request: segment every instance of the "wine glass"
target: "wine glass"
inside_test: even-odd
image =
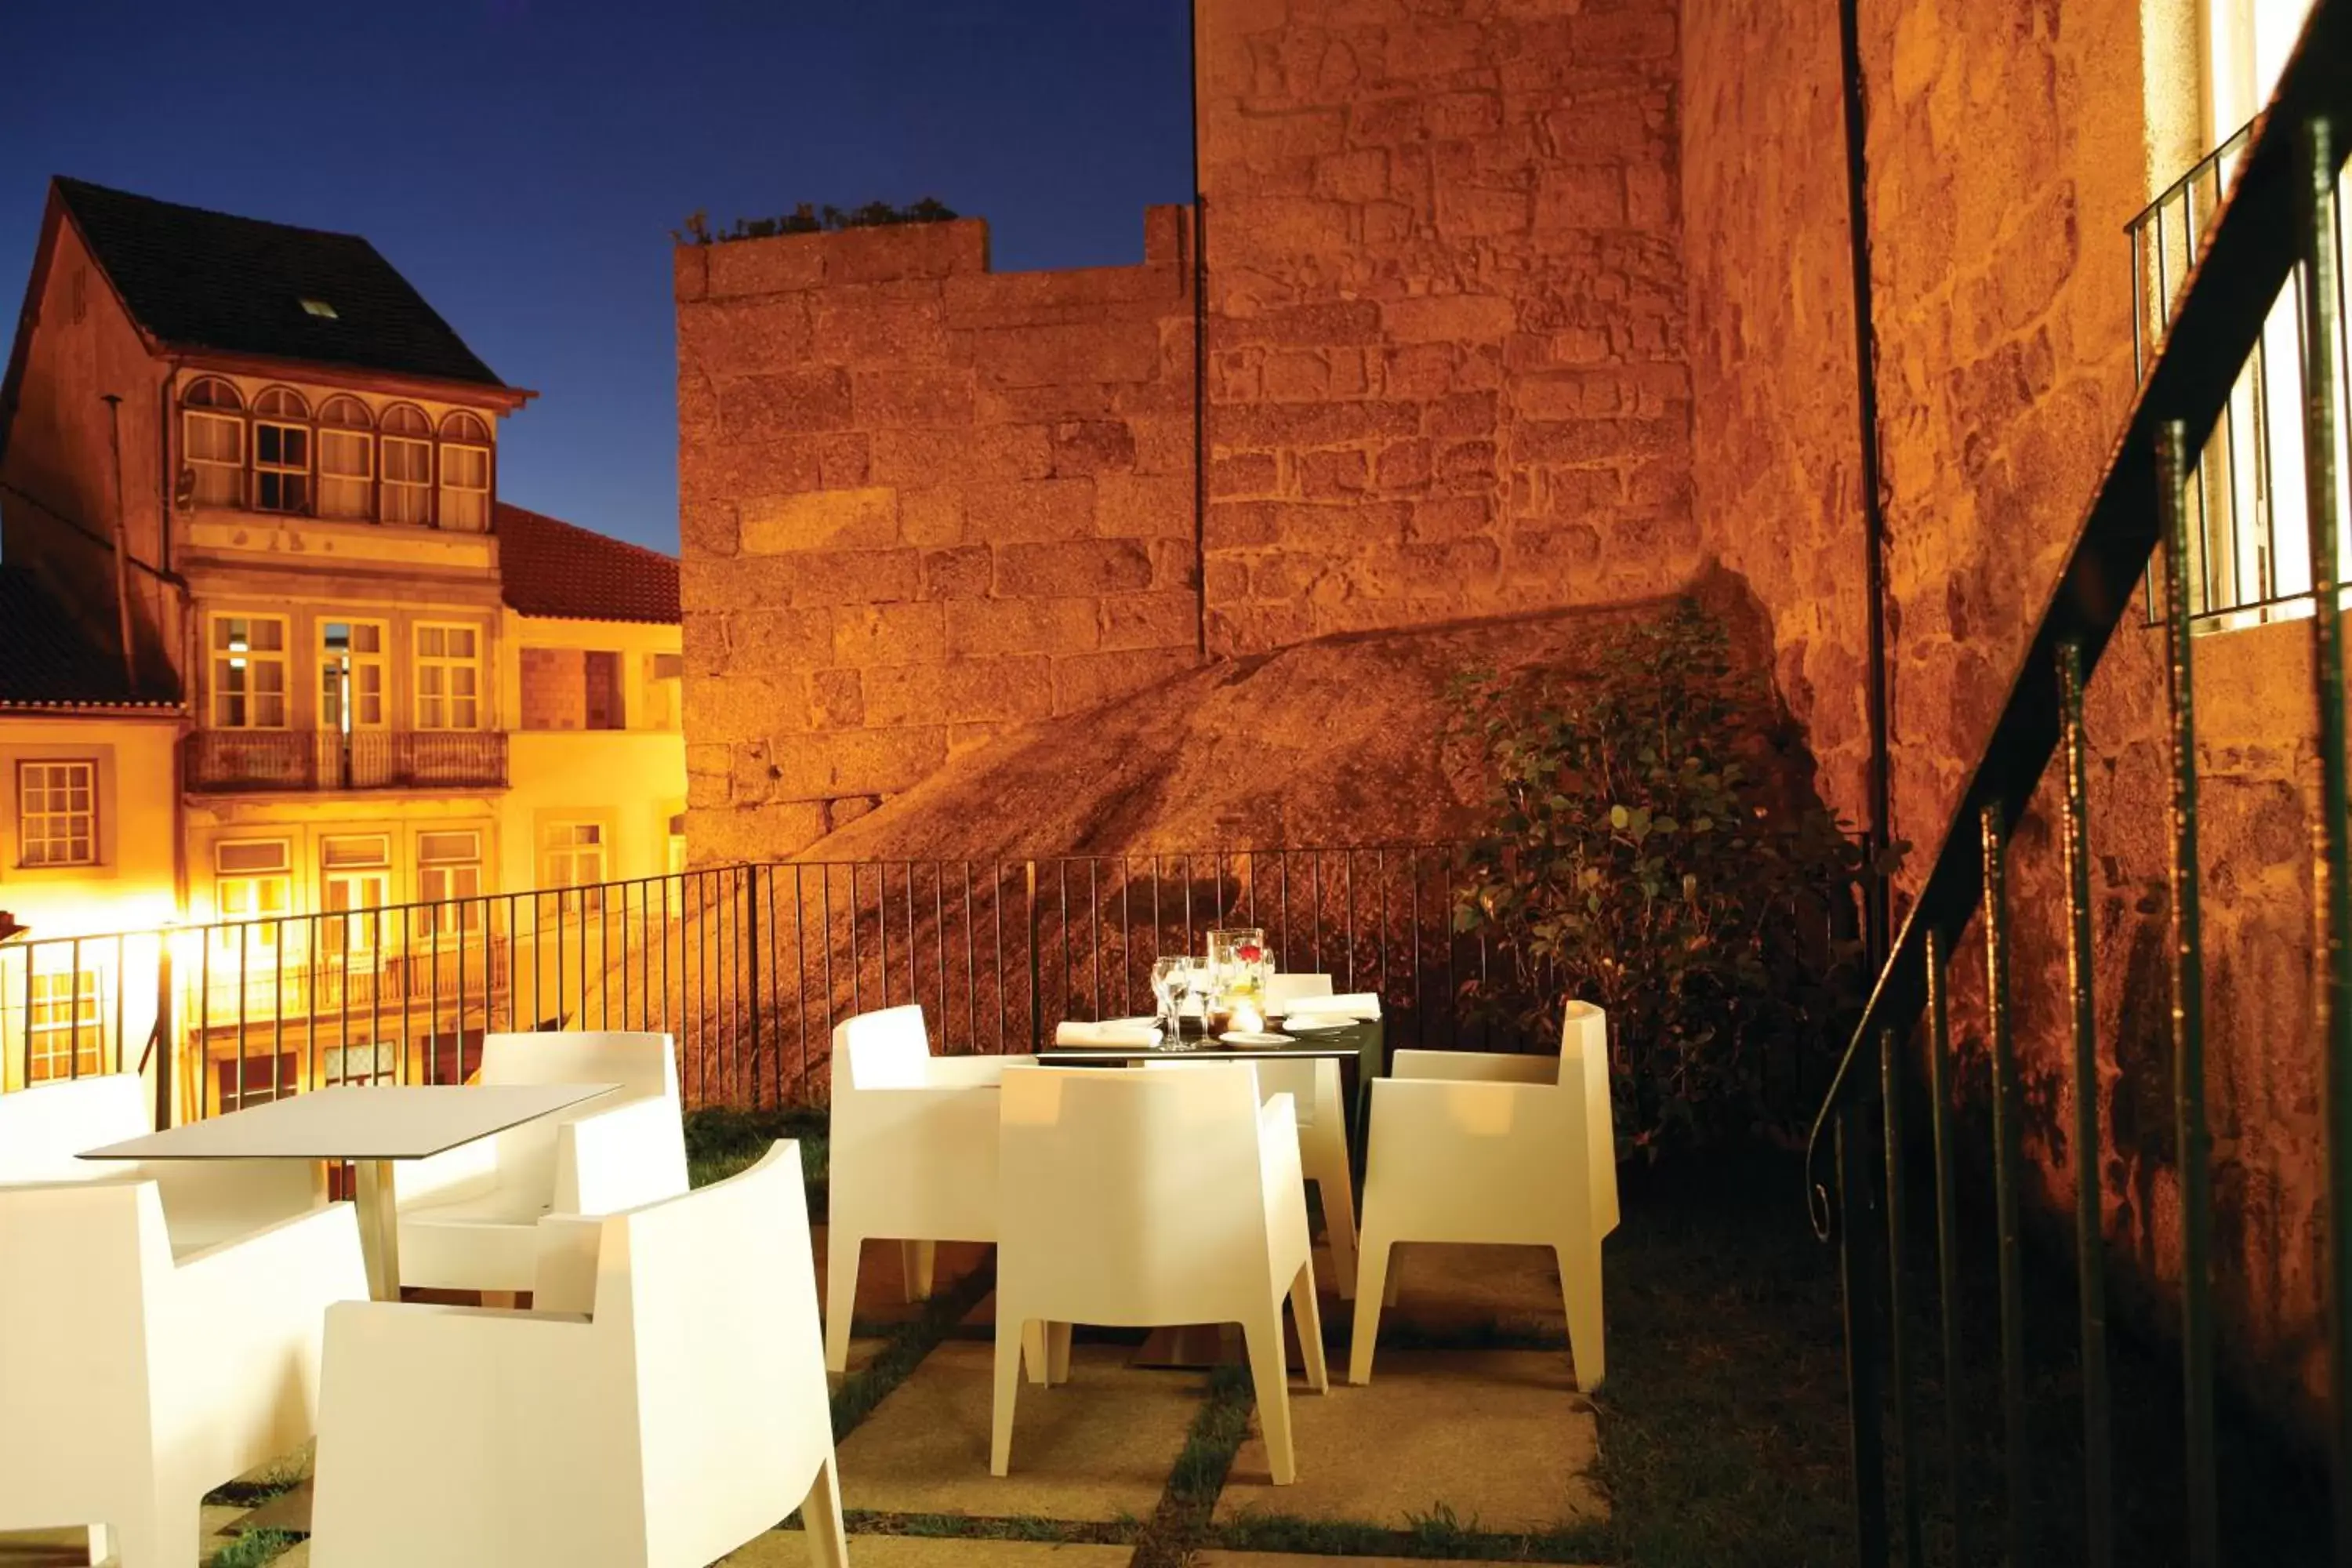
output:
[[[1158,1021],[1171,1039],[1181,1035],[1180,1014],[1181,1000],[1185,992],[1192,965],[1190,959],[1181,956],[1163,956],[1155,961],[1150,973],[1150,985],[1158,1004]]]

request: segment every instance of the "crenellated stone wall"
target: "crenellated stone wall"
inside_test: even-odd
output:
[[[1008,724],[1079,710],[1192,665],[1199,644],[1193,564],[1192,312],[1182,210],[1157,207],[1147,216],[1145,260],[1138,267],[1003,274],[989,270],[987,226],[978,220],[732,242],[676,253],[690,843],[702,861],[792,853]]]

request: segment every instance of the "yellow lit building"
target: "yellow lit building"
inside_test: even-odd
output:
[[[108,930],[152,926],[173,914],[214,932],[178,943],[180,1113],[385,1070],[451,1072],[483,1029],[534,1021],[548,1005],[512,973],[541,943],[527,890],[656,876],[670,869],[685,796],[676,561],[499,501],[497,429],[531,395],[503,384],[366,241],[193,209],[62,179],[53,184],[28,296],[0,394],[0,556],[128,672],[120,679],[172,694],[168,722],[140,720],[139,793],[106,808],[131,763],[120,739],[97,820],[161,824],[178,863],[152,909],[101,900],[96,879],[45,876],[12,850],[0,867],[0,909],[22,881],[30,943],[48,959],[41,901],[81,900]],[[603,922],[603,899],[578,897],[547,909],[591,952],[581,921]],[[75,750],[79,742],[47,732],[24,743]]]

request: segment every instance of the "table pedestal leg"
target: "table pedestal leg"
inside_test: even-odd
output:
[[[355,1205],[362,1250],[372,1297],[377,1300],[396,1301],[400,1299],[400,1275],[394,1162],[359,1162],[356,1166]]]

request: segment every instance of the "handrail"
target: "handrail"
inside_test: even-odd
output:
[[[2352,5],[2318,4],[2207,240],[2050,595],[1996,722],[1810,1131],[1805,1159],[1808,1210],[1817,1235],[1826,1242],[1833,1234],[1831,1190],[1818,1176],[1827,1131],[1864,1076],[1853,1070],[1883,1030],[1906,1037],[1926,1006],[1929,941],[1949,952],[1979,907],[1985,857],[1979,824],[1993,807],[2006,842],[2056,752],[2060,738],[2059,651],[2066,644],[2078,647],[2085,681],[2136,596],[2158,542],[2158,441],[2163,426],[2178,421],[2191,452],[2202,448],[2299,253],[2297,130],[2305,115],[2327,114],[2352,127]]]

